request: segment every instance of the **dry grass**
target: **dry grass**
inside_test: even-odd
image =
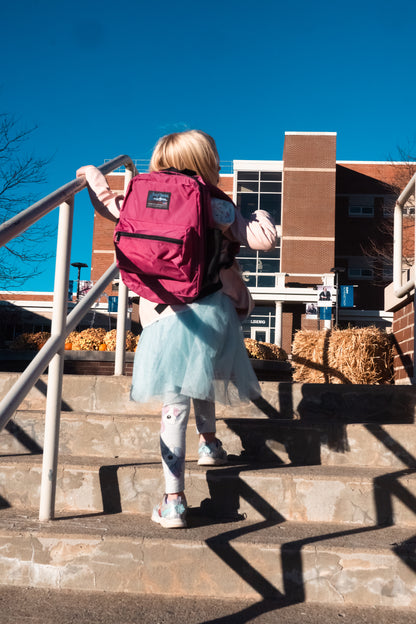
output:
[[[17,336],[10,346],[10,349],[14,351],[23,350],[39,350],[43,346],[50,336],[50,332],[37,332],[35,333],[24,333]]]
[[[250,338],[245,338],[244,340],[245,344],[249,357],[254,359],[282,361],[286,361],[288,357],[285,351],[276,345],[270,343],[260,342]]]
[[[393,348],[391,339],[387,333],[373,326],[362,328],[336,329],[319,331],[301,330],[296,333],[292,346],[292,361],[295,369],[293,377],[294,381],[312,383],[363,384],[386,384],[392,381]]]
[[[93,351],[99,351],[100,345],[105,344],[108,351],[114,351],[116,344],[116,330],[107,331],[103,328],[89,328],[80,332],[76,331],[71,332],[67,337],[65,342],[71,344],[72,350]],[[11,350],[39,350],[49,338],[50,334],[46,332],[38,332],[36,333],[24,333],[18,336],[10,346]],[[126,351],[135,351],[139,338],[132,331],[126,331]]]
[[[72,343],[72,350],[98,351],[100,346],[103,342],[104,337],[106,333],[106,330],[102,328],[89,328],[84,330],[73,336]]]
[[[104,342],[106,345],[108,351],[115,351],[116,346],[116,342],[117,330],[113,329],[105,334],[104,338]],[[126,351],[135,351],[138,341],[138,337],[129,330],[126,333]]]

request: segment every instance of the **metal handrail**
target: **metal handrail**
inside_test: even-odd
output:
[[[416,196],[416,174],[414,174],[400,195],[396,202],[394,210],[394,235],[393,258],[393,285],[395,297],[402,298],[412,291],[415,287],[415,276],[403,284],[402,256],[403,250],[403,210],[406,203],[411,196]],[[415,254],[416,252],[416,226],[415,228]],[[415,266],[413,266],[413,274],[415,270]]]
[[[3,246],[60,205],[69,200],[76,194],[82,190],[87,186],[85,178],[77,178],[66,184],[0,225],[0,247]],[[124,164],[127,171],[137,174],[136,168],[131,158],[125,155],[121,155],[97,167],[105,176]]]
[[[114,278],[118,273],[118,268],[114,263],[96,283],[86,296],[81,299],[80,303],[76,305],[68,316],[64,332],[50,337],[21,375],[16,383],[9,391],[0,403],[0,431],[5,427],[22,401],[30,390],[36,383],[54,356],[63,345],[66,337],[79,323],[88,312],[93,302],[97,300],[107,286]]]
[[[76,326],[88,311],[92,303],[101,296],[107,286],[118,273],[117,265],[113,264],[98,281],[88,294],[79,302],[67,317],[67,288],[69,273],[74,207],[74,196],[86,187],[86,181],[84,177],[71,181],[31,206],[0,226],[0,246],[4,245],[59,206],[59,222],[58,226],[53,309],[50,338],[0,403],[0,430],[8,423],[15,411],[49,364],[45,417],[45,430],[39,520],[49,520],[54,517],[59,437],[60,413],[61,405],[65,338]],[[124,373],[125,353],[125,335],[128,299],[128,289],[121,283],[119,287],[119,301],[117,317],[117,333],[114,374],[119,375]],[[121,166],[125,166],[125,189],[130,180],[137,172],[134,164],[130,157],[122,155],[97,168],[105,175]]]

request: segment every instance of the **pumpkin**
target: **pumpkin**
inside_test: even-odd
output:
[[[99,345],[99,351],[106,351],[107,349],[107,345],[104,343],[103,343]]]
[[[71,342],[67,342],[66,344],[65,342],[65,350],[72,350],[72,344]]]

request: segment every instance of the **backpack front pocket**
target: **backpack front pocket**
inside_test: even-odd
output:
[[[152,231],[128,232],[116,232],[115,241],[118,262],[121,269],[141,275],[151,276],[158,279],[169,279],[181,282],[190,279],[194,270],[195,262],[192,252],[196,233],[192,227],[185,230],[173,229],[169,231],[165,231],[163,235],[156,234]]]

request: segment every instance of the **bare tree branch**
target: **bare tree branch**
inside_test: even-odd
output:
[[[36,126],[26,129],[21,127],[21,121],[10,115],[3,112],[0,116],[0,222],[5,222],[39,199],[40,193],[37,187],[46,181],[45,169],[51,159],[44,159],[25,153],[25,142],[30,139],[36,130]],[[31,277],[42,273],[42,262],[53,255],[45,250],[44,241],[54,234],[55,228],[42,224],[34,225],[7,245],[0,249],[0,289],[14,288],[20,286]]]
[[[393,232],[394,228],[393,217],[393,211],[378,224],[376,237],[368,240],[362,247],[363,254],[372,260],[375,279],[379,282],[386,282],[385,268],[392,268],[393,262]],[[383,184],[387,194],[391,194],[397,198],[412,177],[416,172],[416,156],[412,156],[416,153],[414,142],[404,147],[397,147],[398,158],[390,157],[389,161],[393,172],[391,179]],[[414,265],[414,247],[415,207],[415,197],[409,204],[407,214],[404,214],[402,236],[403,234],[402,257],[402,268],[408,268]]]

